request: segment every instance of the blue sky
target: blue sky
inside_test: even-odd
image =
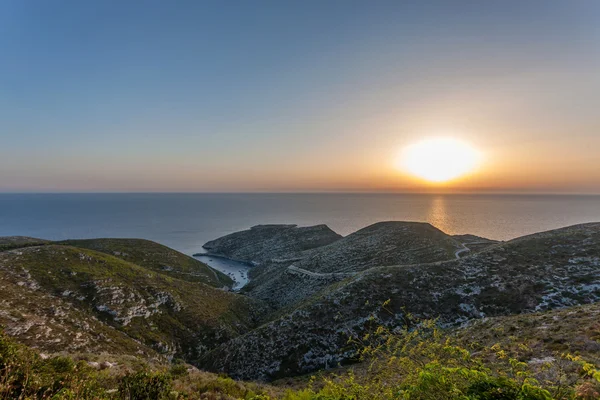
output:
[[[469,190],[597,192],[600,188],[600,168],[595,149],[600,148],[600,93],[600,3],[595,1],[433,1],[429,2],[367,1],[42,1],[6,0],[0,3],[0,191],[136,191],[419,190],[415,183],[390,167],[398,149],[424,136],[447,134],[469,141],[489,154],[487,167],[460,185]]]

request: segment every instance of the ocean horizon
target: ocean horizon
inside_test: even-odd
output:
[[[600,221],[600,195],[482,194],[335,193],[1,193],[0,198],[0,236],[29,236],[52,240],[106,237],[141,238],[155,241],[190,255],[202,250],[202,245],[212,239],[259,224],[296,224],[300,226],[324,224],[344,236],[373,223],[390,220],[428,222],[449,234],[472,234],[498,240],[507,240],[529,234],[576,224]]]

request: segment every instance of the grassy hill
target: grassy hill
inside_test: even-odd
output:
[[[232,379],[201,371],[188,364],[179,362],[171,363],[166,362],[150,364],[146,360],[139,357],[126,359],[122,358],[115,362],[98,361],[98,355],[58,356],[48,356],[20,343],[3,333],[0,328],[0,399],[87,399],[91,400],[128,399],[148,400],[185,399],[214,399],[229,400],[244,399],[264,400],[284,398],[284,390],[276,387],[250,382],[237,382]]]
[[[233,282],[230,277],[193,258],[158,243],[141,239],[112,239],[104,238],[100,239],[72,240],[57,243],[60,244],[89,249],[108,254],[162,274],[188,281],[195,281],[202,282],[215,287],[232,286]]]
[[[530,359],[557,359],[560,354],[567,353],[578,355],[600,367],[600,303],[562,308],[548,311],[474,320],[465,326],[455,330],[453,334],[463,343],[475,347],[488,347],[498,344],[504,348],[515,350],[523,345],[527,347],[524,357]]]
[[[41,245],[49,243],[49,241],[42,239],[35,238],[23,236],[8,236],[6,237],[0,237],[0,251],[9,250],[9,249]]]

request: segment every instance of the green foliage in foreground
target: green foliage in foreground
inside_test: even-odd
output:
[[[158,371],[142,370],[115,376],[91,368],[84,362],[76,363],[68,357],[43,358],[33,351],[0,334],[0,399],[224,399],[265,400],[275,399],[296,400],[384,400],[392,399],[437,400],[530,400],[575,399],[588,400],[600,398],[600,373],[595,366],[575,356],[565,354],[558,358],[542,362],[528,363],[520,359],[518,351],[502,349],[499,345],[475,351],[447,337],[431,322],[427,322],[412,330],[390,331],[381,326],[373,333],[354,338],[350,342],[359,346],[363,363],[356,369],[341,375],[329,375],[319,380],[315,378],[305,389],[284,391],[276,387],[235,381],[229,378],[201,372],[190,373],[184,364],[175,364],[168,370]]]
[[[58,399],[95,398],[98,394],[92,371],[83,362],[77,363],[67,357],[59,357],[44,359],[34,352],[24,346],[18,345],[4,335],[0,335],[0,399],[44,399],[49,398]]]
[[[392,332],[381,326],[375,332],[351,340],[361,347],[361,356],[366,366],[361,372],[350,372],[346,375],[327,378],[322,388],[318,390],[308,389],[296,394],[289,393],[286,400],[314,400],[387,399],[444,400],[458,399],[471,400],[540,400],[563,399],[600,399],[600,372],[591,364],[585,362],[578,357],[565,354],[556,359],[532,363],[523,362],[519,357],[519,352],[510,352],[497,345],[482,350],[476,343],[477,353],[460,345],[457,341],[447,337],[436,327],[434,320],[420,324],[417,329]],[[521,351],[529,350],[522,346]]]

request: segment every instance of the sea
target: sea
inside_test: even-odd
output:
[[[0,236],[22,235],[54,240],[103,237],[142,238],[158,242],[190,255],[202,251],[202,245],[212,239],[259,224],[295,224],[302,226],[325,224],[341,235],[346,235],[376,222],[393,220],[428,222],[449,234],[472,234],[498,240],[506,240],[533,233],[586,222],[600,222],[600,196],[570,195],[411,194],[383,193],[224,194],[210,193],[151,193],[145,194],[104,193],[100,194],[0,194]]]

